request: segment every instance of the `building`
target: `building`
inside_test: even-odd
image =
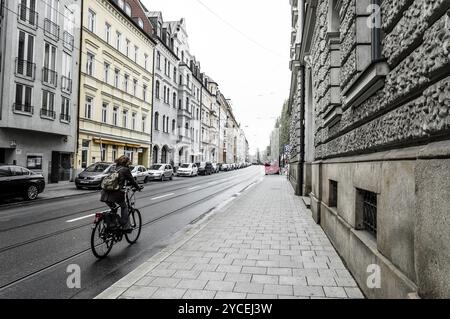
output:
[[[303,174],[291,171],[291,179],[299,193],[310,196],[313,217],[325,231],[363,291],[369,298],[406,298],[416,294],[422,298],[450,298],[450,292],[450,221],[447,216],[450,203],[450,72],[449,45],[450,41],[449,2],[444,0],[433,1],[415,0],[408,1],[292,0],[293,29],[291,55],[292,80],[290,106],[293,117],[291,135],[294,147],[292,154]]]
[[[279,127],[275,127],[272,132],[270,138],[270,146],[271,150],[270,155],[271,153],[270,159],[272,162],[275,161],[279,161],[280,155],[280,129]]]
[[[80,33],[79,29],[81,12],[79,1],[69,0],[60,0],[36,1],[22,0],[20,1],[2,1],[1,13],[0,60],[1,77],[0,82],[0,162],[21,165],[35,172],[43,174],[47,182],[67,181],[72,179],[76,144],[78,108],[78,82],[79,52],[78,48]]]
[[[153,121],[153,133],[152,137],[153,147],[153,152],[152,163],[179,163],[177,152],[177,142],[179,137],[178,116],[180,102],[178,94],[180,81],[179,74],[179,58],[175,52],[175,44],[172,27],[173,23],[163,22],[162,12],[148,12],[147,15],[155,31],[155,37],[157,44],[155,54],[154,106]]]
[[[153,56],[156,43],[152,37],[153,29],[145,14],[146,10],[138,0],[117,1],[96,0],[84,2],[81,50],[80,110],[77,161],[77,168],[82,169],[96,162],[103,161],[111,162],[121,155],[126,154],[134,164],[140,164],[148,167],[151,161],[152,99],[153,93]]]

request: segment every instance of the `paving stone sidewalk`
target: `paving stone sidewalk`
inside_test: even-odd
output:
[[[247,191],[223,211],[219,212],[189,237],[174,247],[168,247],[165,252],[156,256],[101,294],[96,298],[209,299],[230,299],[354,298],[364,298],[360,290],[323,231],[313,220],[309,212],[299,197],[294,196],[293,190],[286,178],[282,176],[266,176],[263,181]]]

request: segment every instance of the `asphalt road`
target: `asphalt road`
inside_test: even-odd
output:
[[[148,183],[142,192],[137,194],[136,207],[140,209],[143,219],[143,227],[140,239],[135,245],[130,246],[124,241],[114,247],[108,258],[98,261],[93,255],[90,249],[91,228],[95,213],[105,209],[104,203],[99,202],[99,193],[85,194],[71,198],[0,209],[0,298],[92,298],[98,294],[165,247],[171,241],[182,235],[187,226],[260,179],[264,173],[262,167],[250,167],[241,170],[191,178],[176,178],[172,181]],[[76,264],[81,268],[81,289],[69,289],[66,282],[69,275],[67,271],[68,266]]]

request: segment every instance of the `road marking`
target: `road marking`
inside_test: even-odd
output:
[[[219,183],[217,182],[211,182],[206,185],[214,185]]]
[[[70,223],[85,219],[95,216],[95,214],[90,214],[92,215],[89,215],[78,218],[66,221],[68,223]]]
[[[158,197],[153,198],[150,200],[155,200],[167,197],[174,195],[174,193],[170,193],[170,194],[163,195]]]
[[[193,187],[187,189],[189,190],[193,190],[198,188],[201,186],[197,186]]]

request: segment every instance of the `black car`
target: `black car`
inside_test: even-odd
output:
[[[215,171],[213,166],[212,163],[208,162],[202,162],[196,164],[198,168],[198,174],[201,175],[210,175],[214,173],[214,171]]]
[[[78,189],[87,188],[93,188],[97,189],[101,188],[101,184],[104,178],[110,174],[111,170],[115,165],[112,163],[99,162],[89,166],[78,175],[75,180],[75,184]]]
[[[0,165],[0,196],[6,198],[13,198],[19,196],[23,197],[26,200],[35,200],[39,194],[43,192],[45,188],[45,181],[43,175],[35,173],[23,167],[12,165]]]

